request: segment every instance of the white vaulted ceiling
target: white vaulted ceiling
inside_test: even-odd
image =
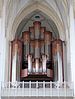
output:
[[[0,0],[0,18],[1,16],[3,6],[4,0]]]
[[[17,1],[13,0],[0,0],[0,15],[1,17],[2,10],[4,3],[4,2],[8,4],[6,5],[11,5],[11,3],[15,1],[16,2],[20,2],[21,5],[22,2],[26,3],[30,1],[32,2],[37,1],[41,2],[45,1],[49,3],[47,4],[50,4],[52,2],[54,6],[54,8],[55,6],[57,10],[57,8],[55,2],[55,1],[60,2],[58,1],[62,1],[62,2],[65,8],[66,6],[67,8],[68,2],[70,0],[15,0]],[[74,12],[75,10],[75,0],[73,0],[74,4]]]
[[[26,16],[26,13],[24,13],[24,9],[25,10],[30,8],[31,12],[33,8],[34,9],[33,11],[34,13],[34,10],[39,10],[39,9],[45,13],[46,15],[46,12],[48,16],[44,17],[47,19],[49,18],[46,17],[52,17],[48,19],[50,20],[49,21],[51,24],[50,28],[51,27],[53,28],[54,25],[52,25],[52,21],[54,22],[57,28],[59,33],[61,33],[60,36],[61,34],[61,38],[65,40],[66,38],[66,34],[64,34],[66,30],[64,29],[68,27],[68,20],[69,4],[69,0],[4,0],[5,1],[1,0],[0,1],[0,16],[1,14],[3,4],[4,3],[5,9],[5,16],[6,14],[5,18],[6,36],[8,39],[13,39],[17,30],[17,29],[24,18],[23,16],[27,17]],[[57,32],[55,28],[54,29],[53,31],[55,32],[55,31]],[[28,9],[29,12],[27,12],[28,14],[31,13]],[[20,32],[22,30],[21,28]],[[75,5],[75,2],[74,3]]]
[[[14,35],[14,33],[16,33],[16,28],[20,29],[18,30],[18,34],[19,34],[19,32],[22,30],[22,28],[24,27],[24,25],[22,26],[22,24],[25,24],[25,22],[27,22],[27,20],[30,20],[25,17],[25,18],[23,16],[25,16],[26,13],[26,11],[25,14],[22,16],[22,12],[24,12],[26,9],[30,9],[27,13],[30,13],[30,18],[34,14],[35,14],[35,9],[36,11],[39,10],[39,12],[42,12],[43,11],[44,13],[41,13],[44,14],[44,17],[46,19],[46,21],[48,21],[49,24],[47,25],[48,29],[50,26],[51,30],[55,34],[55,31],[58,34],[58,31],[62,33],[64,33],[64,26],[63,26],[63,21],[61,16],[60,11],[59,12],[58,5],[56,4],[57,2],[55,2],[56,0],[17,0],[15,1],[15,0],[9,0],[10,2],[8,2],[7,6],[8,5],[6,8],[6,9],[10,9],[6,11],[7,14],[6,15],[7,15],[7,18],[6,18],[6,27],[7,29],[6,30],[8,33],[6,34],[7,35],[7,37],[10,36],[11,34],[9,34],[11,32],[11,29],[12,29],[12,31],[13,32],[12,35]],[[13,25],[13,27],[12,27],[13,22],[16,22],[17,21],[17,22],[15,26]],[[45,16],[45,14],[44,13],[46,13],[50,15],[50,17],[52,17],[50,18],[47,15]],[[17,20],[19,16],[21,16],[21,19]],[[30,12],[31,9],[33,9],[33,11],[32,10],[33,14]],[[59,19],[62,22],[59,24]],[[19,25],[21,26],[18,28]],[[14,20],[14,18],[17,18]],[[53,20],[56,20],[53,22]],[[54,24],[57,24],[57,25],[54,25]],[[29,17],[28,15],[27,17]],[[22,17],[24,18],[22,19]],[[43,22],[46,23],[43,21]],[[63,28],[63,31],[62,31]],[[30,7],[32,7],[30,8]],[[44,9],[46,9],[44,10]],[[18,15],[18,17],[17,16]],[[53,18],[51,19],[51,18]],[[58,30],[58,29],[60,29]],[[34,8],[33,8],[34,7]],[[24,9],[24,10],[23,10]],[[40,11],[41,10],[41,11]],[[39,13],[38,13],[39,14]],[[32,14],[32,15],[31,14]],[[53,15],[52,14],[53,14]],[[43,16],[43,15],[42,15]],[[54,18],[55,17],[55,18]],[[21,21],[20,20],[21,20]],[[49,21],[48,20],[49,20]],[[20,22],[19,21],[20,21]],[[20,24],[21,24],[21,25]],[[61,27],[60,27],[61,26]],[[58,27],[59,27],[59,28]],[[58,29],[57,29],[58,28]],[[61,31],[62,31],[62,32]],[[62,38],[63,38],[63,37]]]

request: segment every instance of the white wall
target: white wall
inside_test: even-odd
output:
[[[4,35],[2,31],[2,27],[1,18],[0,21],[0,81],[4,81],[4,69],[5,63],[4,65],[5,61],[5,56],[4,58],[5,54],[5,40]]]
[[[73,1],[74,0],[70,1],[69,12],[69,22],[70,22],[69,26],[70,40],[70,56],[71,70],[71,80],[74,84],[74,97],[75,95],[75,25],[74,20],[75,22],[74,18],[74,14],[73,10],[74,12],[73,7]]]
[[[5,31],[5,8],[3,6],[2,13],[2,14],[0,18],[0,82],[4,82],[5,70],[5,54],[6,46],[5,42],[6,44]]]

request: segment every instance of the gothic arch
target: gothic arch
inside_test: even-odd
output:
[[[62,40],[65,40],[66,37],[64,33],[66,32],[64,32],[65,30],[65,26],[64,26],[62,21],[61,20],[58,15],[53,8],[48,5],[46,5],[39,3],[35,3],[31,4],[28,6],[24,8],[22,8],[14,19],[14,21],[10,23],[14,23],[9,26],[7,27],[9,27],[7,31],[7,36],[9,40],[13,40],[15,36],[17,29],[22,20],[29,14],[36,10],[38,10],[42,12],[48,16],[51,20],[53,20],[56,25],[59,32],[59,35]]]

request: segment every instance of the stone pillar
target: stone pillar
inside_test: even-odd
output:
[[[64,74],[64,81],[67,81],[67,51],[65,42],[63,42],[63,64],[64,68],[63,66]]]
[[[70,37],[70,52],[71,62],[70,60],[71,66],[71,74],[72,82],[74,82],[74,96],[75,94],[75,31],[74,18],[74,13],[73,4],[73,0],[70,0],[69,5],[70,5],[69,8],[69,20],[70,26],[69,24],[70,29],[69,27],[70,31],[69,29]]]

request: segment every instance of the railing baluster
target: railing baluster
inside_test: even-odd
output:
[[[29,96],[32,96],[31,91],[31,81],[29,81]]]
[[[39,84],[37,80],[36,82],[36,96],[40,95],[38,93],[39,88]]]
[[[44,97],[46,95],[45,92],[45,86],[46,82],[44,80],[43,82],[43,89],[44,95],[43,93]]]
[[[28,96],[27,95],[31,97],[32,96],[38,96],[36,97],[41,96],[45,96],[43,97],[48,96],[52,97],[57,94],[58,97],[60,97],[64,92],[64,96],[66,97],[66,95],[70,94],[68,92],[68,88],[70,93],[71,91],[70,95],[71,93],[73,97],[73,92],[72,83],[66,82],[44,82],[46,81],[41,82],[35,81],[37,82],[30,82],[32,81],[28,82],[23,82],[25,81],[22,82],[7,82],[3,83],[2,81],[1,86],[1,93],[2,95],[7,94],[8,97],[10,94],[14,95],[14,97],[17,96],[17,92],[18,94],[20,90],[21,92],[20,88],[21,90],[22,88],[22,93],[20,92],[22,94],[19,95],[26,96],[24,95]],[[49,93],[46,92],[47,90],[48,92]],[[35,86],[36,83],[36,88]],[[43,88],[42,86],[43,84]],[[32,85],[34,86],[31,86]],[[40,91],[42,92],[39,92]],[[63,93],[62,92],[63,90]]]
[[[51,98],[52,96],[52,82],[50,80],[50,88]]]
[[[22,95],[24,95],[24,80],[22,83]]]
[[[24,82],[23,80],[22,84],[23,90],[24,88]]]

